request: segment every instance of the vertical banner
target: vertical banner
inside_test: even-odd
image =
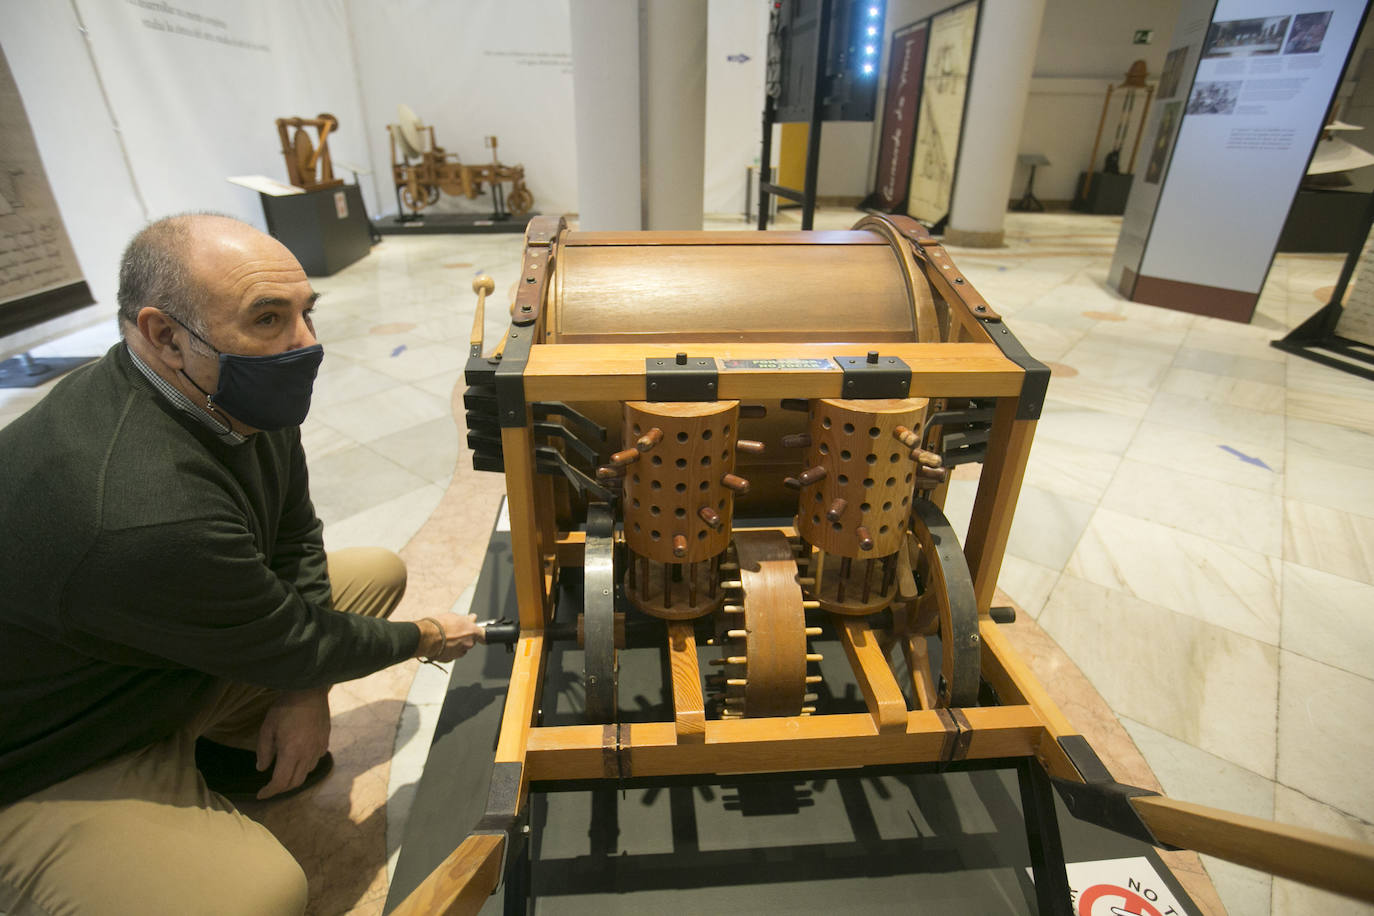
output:
[[[977,0],[970,1],[932,17],[925,61],[920,110],[907,204],[907,214],[931,226],[939,224],[948,216],[975,40],[979,7]]]
[[[11,333],[93,302],[65,229],[36,145],[24,106],[5,57],[0,50],[0,334]]]
[[[895,31],[892,37],[875,187],[874,207],[889,212],[898,212],[904,209],[910,179],[911,159],[920,100],[929,23],[921,22]]]
[[[1366,0],[1218,0],[1208,22],[1204,1],[1185,0],[1161,83],[1159,114],[1153,120],[1145,178],[1132,189],[1109,279],[1131,300],[1239,321],[1250,321],[1291,205],[1322,127],[1365,12]],[[1191,87],[1180,77],[1196,67]]]

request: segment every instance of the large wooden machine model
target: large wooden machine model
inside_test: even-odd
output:
[[[485,818],[395,913],[475,913],[505,874],[507,912],[525,911],[530,792],[565,783],[627,785],[735,774],[1010,766],[1018,769],[1040,910],[1061,913],[1071,908],[1050,786],[1056,787],[1075,816],[1158,845],[1186,847],[1374,900],[1374,848],[1172,800],[1116,782],[1009,645],[992,600],[1050,371],[1030,356],[937,242],[907,218],[867,216],[848,232],[574,232],[550,216],[530,221],[510,329],[494,353],[483,355],[480,329],[473,336],[465,401],[475,467],[505,472],[519,622],[508,629],[514,655]],[[618,653],[639,641],[660,647],[671,714],[653,722],[627,713],[617,694]],[[555,641],[582,644],[584,711],[578,724],[544,724],[546,671]],[[942,512],[949,468],[975,462],[983,467],[963,547]],[[848,711],[839,711],[824,668],[845,663],[859,689]],[[573,618],[556,616],[562,581],[576,577],[582,587]]]
[[[496,219],[524,215],[533,205],[533,196],[525,185],[523,165],[502,165],[497,155],[497,138],[491,135],[484,138],[485,145],[492,151],[492,163],[488,165],[465,165],[457,155],[437,145],[433,125],[424,125],[409,107],[403,104],[398,107],[398,124],[388,125],[393,178],[399,204],[411,210],[413,219],[423,208],[438,202],[441,192],[474,200],[489,185]],[[511,184],[509,192],[505,192],[504,183]]]
[[[289,183],[309,191],[341,186],[345,181],[334,177],[328,145],[328,137],[338,126],[337,118],[331,114],[323,113],[314,118],[277,118],[276,124],[287,169]],[[312,142],[309,128],[317,130],[317,139]]]

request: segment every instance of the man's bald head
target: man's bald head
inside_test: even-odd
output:
[[[126,333],[137,325],[138,313],[142,308],[151,306],[165,311],[198,332],[203,333],[206,325],[202,310],[208,294],[204,278],[197,276],[193,263],[197,243],[216,235],[261,235],[258,230],[246,223],[228,216],[210,213],[188,213],[166,217],[148,225],[131,240],[121,260],[119,289],[117,295],[118,311],[121,327]]]

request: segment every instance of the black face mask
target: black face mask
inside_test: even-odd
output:
[[[211,395],[182,369],[182,373],[206,398],[206,409],[218,409],[257,429],[270,431],[300,425],[308,415],[315,378],[324,353],[321,344],[265,356],[247,356],[221,352],[179,319],[168,314],[176,322],[218,355],[219,373],[217,390]]]

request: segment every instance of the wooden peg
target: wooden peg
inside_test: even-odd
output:
[[[740,605],[729,604],[725,604],[722,609],[724,613],[737,614],[744,613],[744,607]]]
[[[818,627],[806,627],[804,631],[806,636],[818,636],[822,635],[822,628],[817,626]]]
[[[918,446],[920,442],[920,437],[905,426],[897,425],[892,432],[893,437],[909,448],[914,448]]]
[[[866,551],[873,549],[874,543],[873,539],[867,528],[863,526],[859,526],[856,530],[860,549]]]
[[[823,659],[823,655],[819,653],[807,653],[805,659],[809,663],[813,662],[820,663]]]
[[[766,407],[761,404],[753,404],[749,405],[741,405],[738,409],[739,417],[749,419],[758,419],[766,417],[767,413]]]
[[[746,687],[748,682],[746,678],[728,678],[724,681],[727,687]]]
[[[929,451],[919,448],[914,448],[910,457],[921,465],[927,467],[938,467],[942,465],[942,456],[938,453]]]
[[[637,448],[630,448],[612,454],[610,458],[610,464],[616,467],[624,467],[638,460],[640,452]]]
[[[739,629],[727,631],[727,638],[734,639],[747,639],[747,630]]]
[[[818,695],[814,693],[808,693],[803,695],[803,702],[810,703],[815,703],[818,699]]]
[[[608,480],[623,477],[624,472],[622,468],[610,466],[599,466],[596,471],[596,477],[601,480]]]
[[[815,600],[802,600],[802,606],[804,610],[814,610],[820,608],[820,602]]]
[[[831,504],[827,511],[826,515],[827,519],[833,522],[837,522],[846,510],[847,506],[847,501],[842,498],[836,498]]]
[[[798,482],[803,486],[809,486],[825,478],[828,472],[826,466],[818,465],[804,470],[797,478]]]
[[[473,351],[473,355],[480,355],[483,347],[484,337],[484,308],[486,295],[495,290],[495,284],[493,278],[487,275],[479,275],[473,279],[472,287],[478,298],[474,314],[474,321],[470,339],[470,347]]]
[[[723,526],[723,522],[719,514],[709,506],[702,506],[698,511],[699,517],[713,530],[719,531]]]
[[[725,473],[720,480],[721,484],[731,490],[738,495],[743,495],[749,492],[750,486],[750,482],[746,479],[731,473]]]
[[[794,477],[787,477],[782,481],[786,487],[790,489],[798,491],[803,487],[799,479]]]
[[[782,436],[781,445],[784,448],[808,448],[812,443],[809,433],[799,433]]]
[[[722,589],[742,589],[742,582],[738,580],[727,580],[720,583]]]
[[[789,398],[783,398],[780,403],[781,408],[785,410],[801,412],[809,412],[809,400],[805,399]]]
[[[657,427],[653,427],[635,441],[635,447],[639,453],[646,453],[655,447],[661,440],[663,436],[662,430]]]
[[[685,536],[681,534],[676,534],[673,539],[673,556],[680,558],[685,557],[687,553],[687,540]]]
[[[946,480],[948,471],[944,468],[936,467],[930,467],[922,465],[917,467],[917,477],[934,481],[938,483]]]
[[[805,679],[805,684],[817,684],[822,682],[823,678],[819,675],[808,675]]]
[[[813,714],[816,712],[816,708],[813,706],[803,706],[800,711],[802,716],[808,716]]]
[[[917,476],[914,482],[917,489],[924,490],[929,490],[937,487],[942,483],[939,481]]]
[[[760,455],[764,453],[766,449],[764,443],[754,440],[739,439],[736,443],[736,449],[741,452],[754,455]]]

